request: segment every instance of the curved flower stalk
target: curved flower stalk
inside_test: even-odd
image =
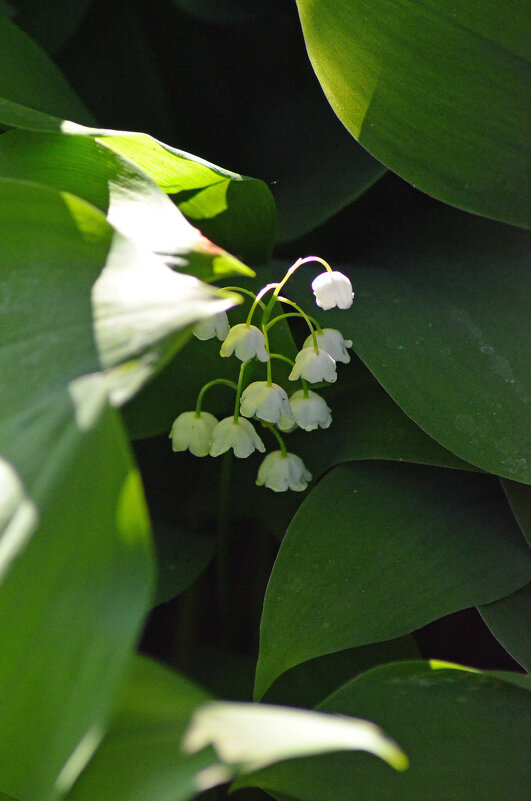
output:
[[[212,432],[212,443],[210,451],[211,456],[216,457],[232,449],[236,457],[241,458],[246,458],[252,454],[255,449],[261,452],[265,452],[265,447],[263,442],[256,432],[253,425],[246,419],[242,418],[236,419],[232,416],[224,419],[217,424]]]
[[[177,417],[173,424],[169,436],[172,440],[172,448],[174,452],[180,452],[188,450],[194,455],[199,457],[203,457],[209,454],[212,443],[212,433],[218,422],[217,418],[213,415],[207,412],[190,411],[182,413]]]
[[[230,326],[226,312],[220,312],[196,324],[193,329],[193,334],[198,340],[205,341],[216,337],[221,341],[225,340],[229,332]]]
[[[264,335],[256,326],[243,323],[234,326],[230,329],[227,336],[220,349],[220,355],[223,357],[229,357],[234,353],[238,359],[244,362],[256,357],[263,362],[269,361],[269,355],[266,345]]]
[[[270,453],[265,457],[259,469],[256,484],[260,486],[265,486],[275,492],[282,492],[290,489],[294,491],[304,491],[313,477],[305,466],[301,458],[295,454],[278,450]]]
[[[316,277],[312,283],[312,289],[318,306],[324,310],[328,310],[335,307],[342,309],[350,308],[353,302],[354,294],[350,280],[342,273],[338,271],[327,270]]]
[[[323,380],[333,384],[337,379],[335,361],[330,354],[323,350],[315,351],[313,347],[305,347],[296,355],[295,364],[289,376],[289,380],[297,380],[301,378],[311,383],[319,382]]]
[[[350,362],[350,355],[347,351],[347,348],[351,348],[353,344],[351,340],[345,340],[341,332],[336,329],[325,328],[315,333],[319,349],[327,352],[337,362],[341,362],[346,364]],[[313,336],[308,336],[303,345],[303,348],[313,347]]]
[[[272,423],[278,423],[282,416],[293,419],[293,415],[288,398],[287,393],[278,385],[274,383],[270,385],[265,381],[251,383],[244,391],[241,398],[240,413],[246,417],[251,417],[255,416],[261,420]]]

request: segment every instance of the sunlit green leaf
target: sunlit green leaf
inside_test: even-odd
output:
[[[413,465],[364,462],[345,464],[331,471],[306,498],[287,530],[269,581],[262,618],[260,651],[255,693],[259,699],[278,676],[296,664],[327,653],[397,637],[461,608],[491,602],[524,585],[531,575],[531,555],[493,478]]]
[[[528,21],[525,6],[517,0],[503,3],[463,0],[458,6],[451,0],[428,0],[420,4],[412,0],[296,0],[311,63],[332,106],[346,127],[377,159],[423,191],[453,205],[496,219],[524,225],[530,225],[527,177],[528,152],[527,147],[528,123],[525,99],[529,78],[527,37]]]

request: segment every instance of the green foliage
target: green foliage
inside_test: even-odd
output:
[[[186,801],[226,797],[231,780],[239,798],[291,801],[501,801],[524,801],[531,778],[524,745],[529,702],[530,628],[529,370],[526,355],[528,234],[512,225],[528,226],[523,89],[527,73],[522,4],[423,2],[317,0],[128,2],[8,0],[0,3],[0,663],[0,801]],[[232,417],[240,362],[220,356],[220,341],[193,338],[192,327],[228,310],[231,325],[245,323],[253,295],[307,254],[320,255],[350,280],[357,296],[351,308],[317,308],[310,284],[323,267],[304,263],[282,291],[324,327],[338,329],[353,345],[335,383],[312,385],[332,409],[332,427],[286,434],[286,444],[314,475],[307,492],[275,492],[255,486],[256,466],[245,459],[204,459],[172,451],[168,434],[177,415],[194,409],[202,385],[221,377],[205,398],[202,411]],[[291,392],[291,365],[309,332],[293,306],[273,299],[264,318],[291,313],[270,329],[267,347],[287,360],[273,362],[274,381]],[[246,369],[242,388],[269,375],[256,358]],[[269,445],[273,433],[254,419],[257,433]],[[453,644],[434,636],[445,624],[454,634]],[[472,633],[460,622],[475,608]]]

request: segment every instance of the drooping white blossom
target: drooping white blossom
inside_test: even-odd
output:
[[[212,435],[212,443],[210,451],[210,455],[216,457],[232,449],[236,457],[241,458],[247,458],[255,449],[261,452],[265,451],[264,444],[249,421],[241,417],[235,422],[232,416],[224,419],[217,424],[213,430]]]
[[[337,306],[341,309],[347,309],[352,305],[354,294],[349,278],[339,271],[325,271],[317,276],[312,283],[312,287],[316,300],[317,305],[323,309],[327,310]]]
[[[298,426],[306,431],[311,431],[320,427],[324,429],[328,428],[332,421],[331,410],[324,399],[316,393],[310,390],[305,394],[304,390],[299,390],[290,397],[290,402],[295,420]]]
[[[239,360],[246,361],[256,356],[261,361],[266,363],[269,359],[269,354],[266,348],[264,335],[256,326],[243,324],[238,324],[230,328],[227,336],[220,349],[220,355],[223,357],[229,357],[234,353]]]
[[[293,453],[284,454],[279,450],[270,453],[265,457],[259,469],[256,483],[259,487],[264,485],[275,492],[281,492],[289,490],[300,491],[305,490],[312,476],[305,466],[301,458]]]
[[[347,348],[351,348],[353,344],[351,340],[345,340],[341,332],[335,329],[325,328],[320,332],[316,332],[316,336],[319,349],[322,349],[329,353],[336,362],[350,363],[350,355],[347,351]],[[308,336],[303,345],[304,348],[313,346],[313,336]]]
[[[278,429],[283,432],[287,433],[292,431],[297,428],[297,424],[294,418],[288,417],[282,414],[281,413],[280,419],[277,425]]]
[[[292,418],[293,416],[287,394],[279,385],[272,383],[270,386],[266,381],[252,382],[244,391],[241,398],[240,413],[246,417],[251,417],[255,416],[260,419],[272,423],[278,423],[280,419],[281,415]]]
[[[214,415],[203,411],[198,414],[194,411],[181,413],[173,423],[169,436],[172,440],[172,449],[176,452],[189,450],[195,456],[203,457],[209,454],[212,443],[212,434],[214,427],[218,424],[218,420]]]
[[[230,327],[226,312],[223,311],[197,323],[192,330],[195,337],[202,341],[208,340],[217,337],[220,341],[224,341],[228,334]]]
[[[306,347],[299,352],[296,357],[294,366],[289,376],[289,380],[297,380],[301,377],[311,383],[326,381],[333,383],[337,380],[335,361],[330,354],[323,350],[316,352],[313,347]]]

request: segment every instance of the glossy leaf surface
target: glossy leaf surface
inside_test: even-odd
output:
[[[435,662],[406,662],[376,668],[348,683],[320,705],[320,709],[343,714],[355,714],[377,721],[402,744],[410,760],[409,770],[398,774],[367,755],[336,754],[288,762],[265,770],[245,782],[300,801],[320,801],[324,798],[332,798],[336,801],[425,801],[427,792],[433,801],[496,801],[502,798],[526,801],[531,774],[528,758],[531,697],[530,691],[514,685],[507,677],[527,678],[514,674],[490,674]]]
[[[335,265],[349,276],[357,296],[350,310],[316,311],[316,315],[323,325],[338,329],[354,343],[352,347],[403,411],[434,439],[461,458],[485,470],[518,481],[531,482],[529,416],[531,392],[527,356],[529,291],[531,287],[528,270],[529,234],[449,209],[439,207],[412,217],[399,214],[380,236],[361,243],[355,266]],[[311,268],[297,274],[297,301],[309,309],[314,301],[310,288]]]
[[[524,5],[516,0],[504,3],[464,0],[457,6],[450,0],[429,0],[420,4],[412,0],[296,0],[311,63],[332,106],[346,127],[378,160],[423,191],[447,203],[492,218],[523,225],[530,225],[526,171],[529,157],[527,146],[528,124],[524,99],[529,79],[527,39],[528,21]]]
[[[493,601],[525,584],[531,572],[531,555],[504,500],[498,496],[496,484],[489,478],[439,469],[393,464],[352,463],[333,469],[305,499],[289,527],[283,541],[269,581],[262,618],[260,652],[257,669],[255,693],[259,699],[275,679],[293,665],[324,654],[400,636],[445,615],[470,606]]]

